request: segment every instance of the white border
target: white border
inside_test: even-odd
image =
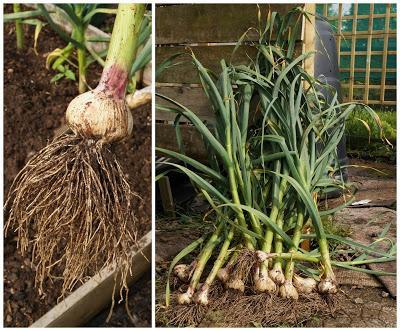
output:
[[[290,0],[284,1],[275,1],[271,2],[267,1],[228,1],[224,0],[220,1],[194,0],[190,1],[184,0],[171,0],[157,1],[152,0],[143,2],[152,4],[152,18],[153,30],[152,37],[153,45],[152,56],[153,60],[152,73],[153,82],[152,87],[153,98],[152,107],[152,151],[151,155],[152,161],[152,228],[152,297],[152,328],[155,328],[155,235],[155,185],[154,181],[155,173],[155,102],[154,98],[155,88],[155,46],[155,29],[156,11],[155,4],[212,3],[257,3],[261,4],[274,3],[299,3],[299,1]],[[19,3],[54,3],[58,2],[83,3],[81,2],[90,3],[123,3],[134,2],[125,0],[119,1],[92,1],[94,0],[80,1],[73,0],[67,1],[51,1],[47,0],[39,1],[35,0],[29,1],[23,0]],[[2,87],[4,82],[3,77],[4,68],[3,59],[3,6],[1,6],[0,16],[1,20],[0,32],[1,38],[0,51],[2,55],[0,59],[0,83]],[[3,139],[0,139],[1,165],[0,164],[1,173],[0,184],[2,187],[0,196],[4,205],[4,181],[3,183],[4,168]],[[399,50],[400,40],[400,22],[397,18],[397,64],[400,64],[400,54]],[[0,251],[0,267],[1,275],[3,272],[3,240],[1,240]],[[397,107],[397,133],[400,129],[400,122],[399,107]],[[1,132],[1,138],[4,135],[3,126],[3,110],[0,116]],[[332,1],[324,1],[310,0],[306,3],[337,3]],[[1,303],[3,308],[3,289],[4,284],[3,281],[0,287]],[[1,109],[4,110],[3,97],[3,93],[0,93],[0,103]],[[399,177],[397,174],[397,196],[400,196]],[[397,3],[394,0],[386,1],[379,0],[374,3]],[[0,325],[3,326],[3,309],[0,310]],[[1,213],[1,234],[3,239],[3,213]],[[397,99],[400,103],[400,92],[398,88],[397,93]],[[397,149],[397,160],[400,160],[400,151]],[[342,3],[353,3],[356,1],[339,1]],[[397,201],[397,211],[400,206],[400,201]],[[400,308],[398,307],[397,315],[399,316]],[[399,12],[399,7],[400,3],[398,3],[397,12]],[[399,76],[397,77],[397,84],[400,80]],[[291,330],[291,328],[282,328],[285,330]],[[400,262],[397,265],[399,270]],[[324,328],[328,330],[334,328]],[[399,229],[397,235],[399,238]],[[138,330],[143,328],[134,328]],[[400,250],[398,247],[398,253]]]

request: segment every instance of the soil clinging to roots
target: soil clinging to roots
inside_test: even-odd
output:
[[[246,286],[252,286],[253,282],[252,272],[254,272],[254,267],[259,264],[256,252],[248,249],[242,249],[239,254],[235,263],[229,266],[228,271],[230,274],[230,278],[234,279],[237,278],[241,279]]]
[[[223,300],[228,303],[224,305],[222,323],[228,327],[241,327],[254,325],[254,322],[265,327],[282,326],[293,326],[301,324],[315,316],[322,317],[333,314],[337,308],[337,299],[332,296],[327,296],[315,292],[308,294],[300,294],[298,300],[294,300],[280,297],[278,295],[265,293],[240,296],[233,295],[231,300],[224,298]],[[218,302],[214,305],[218,308]]]
[[[209,302],[208,306],[192,303],[183,305],[179,304],[177,299],[179,292],[185,292],[188,284],[182,284],[170,297],[171,301],[169,307],[163,306],[161,301],[157,308],[157,317],[158,323],[167,326],[183,327],[192,326],[202,326],[209,323],[219,327],[247,327],[258,325],[265,327],[295,326],[301,324],[314,317],[332,316],[339,307],[341,292],[334,295],[324,295],[314,292],[307,294],[299,294],[299,300],[280,297],[278,288],[275,293],[256,293],[253,282],[253,270],[260,264],[256,252],[246,249],[242,249],[234,262],[227,268],[231,278],[238,278],[244,281],[244,292],[226,287],[221,281],[217,280],[211,285],[209,293]]]
[[[227,289],[221,292],[222,284],[219,282],[212,286],[216,288],[212,297],[208,306],[204,306],[193,303],[186,305],[179,305],[176,300],[176,294],[171,295],[171,305],[167,308],[159,306],[157,310],[157,320],[168,326],[182,327],[193,326],[200,326],[204,322],[213,322],[214,325],[220,327],[248,327],[256,324],[265,327],[297,326],[316,316],[321,317],[328,316],[332,316],[338,308],[338,304],[340,301],[339,294],[332,296],[321,295],[315,292],[308,294],[300,294],[299,300],[295,300],[282,298],[275,294],[263,293],[259,294],[249,293],[243,293],[236,290]]]
[[[132,190],[115,156],[107,146],[80,137],[70,133],[65,133],[55,139],[32,158],[19,173],[12,184],[5,206],[8,218],[5,224],[5,234],[15,231],[18,236],[18,247],[23,255],[27,251],[28,245],[33,245],[32,262],[37,267],[35,283],[40,293],[43,293],[42,283],[45,278],[55,276],[63,278],[63,287],[61,295],[72,290],[77,283],[105,267],[116,266],[120,269],[122,288],[126,288],[125,279],[131,268],[131,253],[136,244],[136,220],[131,207],[133,200],[139,198]],[[57,265],[63,271],[63,275],[51,275]]]

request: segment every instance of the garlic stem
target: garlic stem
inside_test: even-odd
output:
[[[121,99],[124,98],[128,81],[128,77],[131,67],[136,56],[138,36],[145,10],[145,4],[136,4],[123,3],[119,4],[111,38],[104,68],[99,85],[99,90],[111,93],[113,97]]]

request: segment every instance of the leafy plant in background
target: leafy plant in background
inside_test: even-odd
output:
[[[22,20],[18,19],[15,21],[16,35],[16,45],[18,50],[22,50],[24,47],[24,35],[22,27],[21,21]],[[16,3],[14,4],[13,5],[13,9],[14,13],[19,13],[20,11],[20,4]]]
[[[116,9],[100,8],[95,4],[56,4],[55,6],[63,11],[65,17],[72,27],[71,35],[69,36],[58,27],[43,4],[39,4],[38,7],[41,11],[41,13],[46,19],[53,30],[59,34],[61,38],[68,42],[68,45],[62,49],[57,49],[50,53],[47,59],[46,66],[59,71],[60,73],[53,77],[52,81],[56,81],[64,77],[75,80],[75,77],[69,69],[68,65],[64,65],[65,61],[78,69],[78,85],[79,93],[83,93],[87,90],[86,73],[88,67],[92,62],[96,61],[102,65],[104,65],[103,57],[107,54],[106,50],[99,55],[93,50],[89,43],[92,39],[86,38],[86,31],[93,17],[98,13],[116,14]],[[70,59],[72,54],[76,54],[76,59],[77,65]],[[92,41],[104,41],[109,40],[109,38],[98,38]]]
[[[331,101],[326,100],[320,91],[327,86],[308,74],[303,68],[303,62],[314,54],[310,52],[295,57],[296,36],[301,29],[302,19],[309,19],[309,14],[297,7],[284,16],[270,12],[263,28],[259,29],[259,42],[254,46],[258,52],[249,65],[234,65],[221,61],[221,72],[216,74],[207,69],[192,55],[193,62],[215,115],[215,126],[209,127],[187,107],[163,95],[157,95],[168,102],[169,106],[157,104],[156,109],[176,114],[175,124],[183,117],[194,126],[203,139],[209,160],[208,165],[186,156],[178,124],[175,129],[180,153],[157,147],[157,151],[177,161],[161,161],[172,168],[158,175],[157,180],[172,170],[186,174],[208,202],[213,212],[207,215],[215,221],[214,231],[201,237],[179,253],[171,263],[168,276],[172,273],[180,281],[189,284],[186,292],[178,294],[174,303],[208,305],[211,298],[218,301],[213,287],[216,277],[228,288],[243,292],[247,289],[260,293],[278,294],[288,300],[305,300],[310,293],[333,294],[337,292],[335,275],[332,266],[336,266],[369,273],[387,274],[363,269],[357,266],[371,261],[379,263],[395,259],[395,249],[384,252],[339,236],[326,233],[322,218],[332,214],[351,203],[354,199],[344,199],[343,205],[324,211],[318,198],[338,188],[347,193],[351,187],[340,179],[341,169],[337,161],[337,146],[344,133],[345,120],[356,107],[362,107],[378,125],[383,139],[380,119],[370,107],[354,103],[339,103],[336,94]],[[331,258],[336,255],[330,248],[329,241],[346,244],[349,252],[364,251],[363,258],[343,262]],[[200,252],[192,264],[177,264],[183,257],[201,247]],[[304,250],[300,244],[310,238],[313,244],[311,251]],[[170,276],[166,288],[166,307],[170,305]],[[175,321],[186,318],[189,314],[181,314]],[[210,268],[205,267],[211,262]]]
[[[362,109],[358,109],[349,116],[346,122],[346,143],[348,152],[351,156],[376,159],[381,159],[394,162],[396,159],[396,137],[397,133],[396,126],[396,112],[389,110],[375,110],[381,120],[381,126],[386,138],[390,141],[390,144],[382,144],[380,138],[380,128]]]
[[[46,68],[60,71],[50,81],[55,82],[63,78],[72,80],[76,80],[75,69],[78,74],[78,85],[79,93],[84,93],[87,89],[86,73],[89,65],[96,61],[104,67],[105,62],[104,58],[107,53],[107,48],[98,53],[92,48],[91,43],[96,42],[108,42],[111,37],[99,37],[93,38],[87,37],[86,31],[96,14],[115,14],[117,9],[103,8],[96,4],[55,4],[56,11],[66,19],[72,28],[70,35],[63,31],[54,21],[50,15],[55,12],[47,10],[44,4],[37,4],[38,10],[34,10],[4,15],[4,22],[14,21],[30,24],[37,23],[37,29],[35,32],[35,46],[41,28],[45,23],[38,19],[43,16],[51,28],[64,40],[69,44],[63,48],[57,48],[50,53],[47,58],[46,63]],[[151,60],[151,16],[147,15],[143,21],[141,27],[139,40],[137,47],[145,44],[143,51],[139,52],[131,71],[131,75],[134,75],[136,71],[141,69]],[[132,84],[129,90],[133,90]]]
[[[39,14],[39,10],[33,11],[29,11],[21,12],[21,5],[16,3],[13,6],[13,13],[9,14],[4,14],[4,23],[8,22],[15,21],[16,35],[16,42],[17,50],[22,51],[25,46],[25,41],[23,28],[23,24],[31,25],[35,26],[34,39],[34,50],[37,55],[36,49],[38,37],[42,28],[45,24],[40,20],[35,17]]]
[[[380,132],[381,128],[361,109],[356,109],[349,117],[346,123],[346,133],[351,136],[360,137],[371,138],[376,140],[380,140]],[[381,126],[386,138],[392,142],[396,142],[396,113],[391,111],[383,111],[375,110],[381,120]]]

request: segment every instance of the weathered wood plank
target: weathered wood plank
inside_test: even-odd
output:
[[[258,28],[258,9],[256,4],[183,4],[185,5],[161,6],[156,6],[156,44],[174,44],[178,43],[183,44],[209,42],[236,42],[249,27]],[[265,18],[269,9],[280,13],[284,13],[301,4],[283,4],[272,3],[270,4],[260,5],[261,13]],[[258,40],[256,31],[251,31],[248,36],[250,40]]]
[[[223,59],[226,61],[236,65],[244,64],[245,65],[251,63],[250,59],[254,59],[257,52],[256,48],[251,46],[245,45],[240,46],[232,56],[235,45],[218,45],[216,46],[194,46],[190,48],[201,63],[206,68],[217,73],[221,71],[220,61]],[[178,65],[165,70],[156,79],[157,82],[175,83],[200,83],[197,72],[191,60],[191,51],[187,48],[183,46],[178,46],[174,47],[156,47],[156,67],[173,55],[179,53],[186,53],[175,60],[177,62],[183,62]],[[296,46],[295,54],[301,54],[302,50],[302,42],[298,42]]]
[[[75,327],[82,326],[86,323],[109,304],[112,296],[115,276],[115,269],[106,269],[97,274],[71,294],[33,324],[30,326],[35,328],[52,327]],[[145,236],[141,238],[138,244],[139,249],[132,256],[133,262],[133,266],[132,274],[128,276],[127,283],[131,284],[139,278],[146,270],[150,268],[151,262],[151,232],[148,232]],[[119,293],[118,287],[115,293]]]
[[[156,86],[156,92],[166,96],[178,102],[187,107],[202,119],[212,123],[214,122],[214,116],[213,111],[209,102],[201,87],[179,86]],[[170,113],[156,110],[156,120],[164,120],[173,121],[175,118],[175,114]],[[171,106],[168,102],[156,96],[156,104],[160,105]],[[181,122],[188,122],[185,118],[181,118]]]
[[[191,55],[191,51],[187,48],[183,46],[179,46],[175,47],[156,47],[156,67],[165,60],[177,53],[186,53],[175,60],[178,62],[183,62],[178,65],[164,71],[156,78],[157,82],[168,82],[191,83],[200,83],[197,72],[192,62]],[[233,57],[231,56],[235,46],[233,45],[219,45],[217,46],[195,46],[191,48],[197,59],[201,62],[203,66],[215,72],[220,72],[220,62],[223,58],[228,62],[232,57],[232,63],[237,64],[246,64],[250,62],[249,56],[253,59],[257,51],[254,47],[246,46],[242,46],[238,48]]]
[[[316,9],[315,4],[308,3],[304,6],[306,11],[312,14],[309,21],[303,18],[303,29],[304,27],[303,42],[304,40],[303,47],[304,53],[315,50],[315,35],[316,37],[315,28],[315,13]],[[312,76],[314,76],[314,57],[305,59],[304,64],[304,69]]]
[[[185,154],[197,160],[203,161],[207,161],[207,154],[201,137],[195,128],[191,126],[185,125],[181,125],[181,133],[184,146]],[[179,153],[179,149],[176,140],[175,131],[173,126],[171,125],[156,123],[156,146],[175,151]]]
[[[201,120],[206,121],[212,126],[215,122],[214,112],[210,103],[201,86],[182,86],[157,84],[156,88],[156,92],[163,95],[167,96],[188,108],[198,116]],[[166,112],[156,109],[156,120],[163,121],[174,121],[176,114]],[[251,110],[250,112],[251,116],[250,121],[256,115],[255,111],[259,102],[259,97],[254,97],[251,102]],[[156,104],[160,105],[171,106],[168,102],[159,97],[156,97]],[[181,118],[180,122],[189,122],[186,118],[182,117]]]

